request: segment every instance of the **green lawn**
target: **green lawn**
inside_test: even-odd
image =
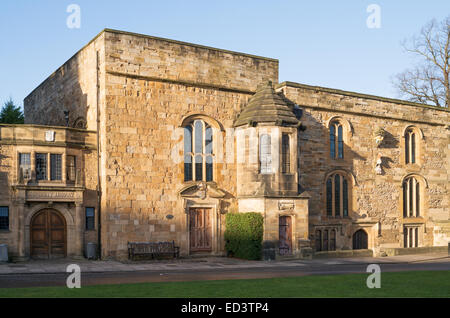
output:
[[[320,275],[297,277],[261,279],[208,281],[145,283],[133,284],[86,286],[79,289],[70,289],[63,287],[22,288],[12,289],[0,288],[0,297],[195,297],[315,297],[450,297],[450,271],[421,271],[415,272],[381,273],[381,289],[370,289],[366,287],[366,280],[369,274],[330,275],[324,276]]]

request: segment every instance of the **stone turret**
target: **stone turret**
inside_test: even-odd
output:
[[[299,120],[299,109],[282,95],[275,92],[271,82],[266,82],[259,86],[255,94],[244,108],[235,122],[237,149],[237,192],[239,212],[261,212],[264,217],[263,259],[274,259],[279,256],[300,257],[308,257],[311,251],[308,236],[308,197],[304,194],[299,194],[298,179],[298,135],[301,124]]]
[[[248,103],[242,110],[234,124],[236,128],[237,142],[238,171],[237,175],[238,183],[237,194],[244,197],[279,196],[297,196],[298,192],[297,147],[297,134],[300,122],[295,113],[294,105],[288,101],[280,94],[276,93],[270,80],[258,86],[256,93],[250,99]]]

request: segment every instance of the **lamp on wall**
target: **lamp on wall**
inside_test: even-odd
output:
[[[64,112],[64,116],[66,123],[67,128],[69,125],[69,115],[70,111],[66,110]]]

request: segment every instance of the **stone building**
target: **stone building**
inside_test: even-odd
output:
[[[450,240],[450,114],[448,110],[410,102],[289,82],[278,83],[278,60],[138,34],[105,29],[27,96],[24,103],[26,125],[0,125],[0,243],[8,243],[10,255],[16,258],[82,256],[88,242],[99,244],[102,257],[126,258],[128,241],[175,241],[183,255],[224,255],[225,214],[260,211],[264,217],[264,257],[307,257],[311,254],[363,254],[376,255],[417,252],[443,248]]]

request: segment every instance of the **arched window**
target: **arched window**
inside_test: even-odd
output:
[[[194,120],[192,123],[184,127],[184,181],[213,181],[213,134],[212,127],[202,120]]]
[[[405,163],[407,164],[411,164],[416,163],[416,143],[417,135],[415,131],[411,128],[410,128],[405,131]]]
[[[405,179],[403,183],[403,217],[419,217],[421,212],[420,209],[421,200],[420,195],[420,182],[414,177],[410,177]]]
[[[344,153],[343,155],[344,150],[343,127],[342,124],[336,121],[332,121],[334,122],[331,122],[329,127],[330,139],[330,157],[333,159],[343,159],[344,155]]]
[[[282,134],[282,173],[289,173],[290,171],[290,139],[288,134]]]
[[[266,134],[264,134],[260,136],[260,173],[263,174],[271,174],[272,172],[272,167],[271,146],[271,139],[270,135]]]
[[[343,175],[339,173],[335,173],[328,177],[326,184],[326,212],[327,216],[333,216],[337,217],[342,216],[347,217],[349,208],[348,199],[348,184],[347,180]]]

